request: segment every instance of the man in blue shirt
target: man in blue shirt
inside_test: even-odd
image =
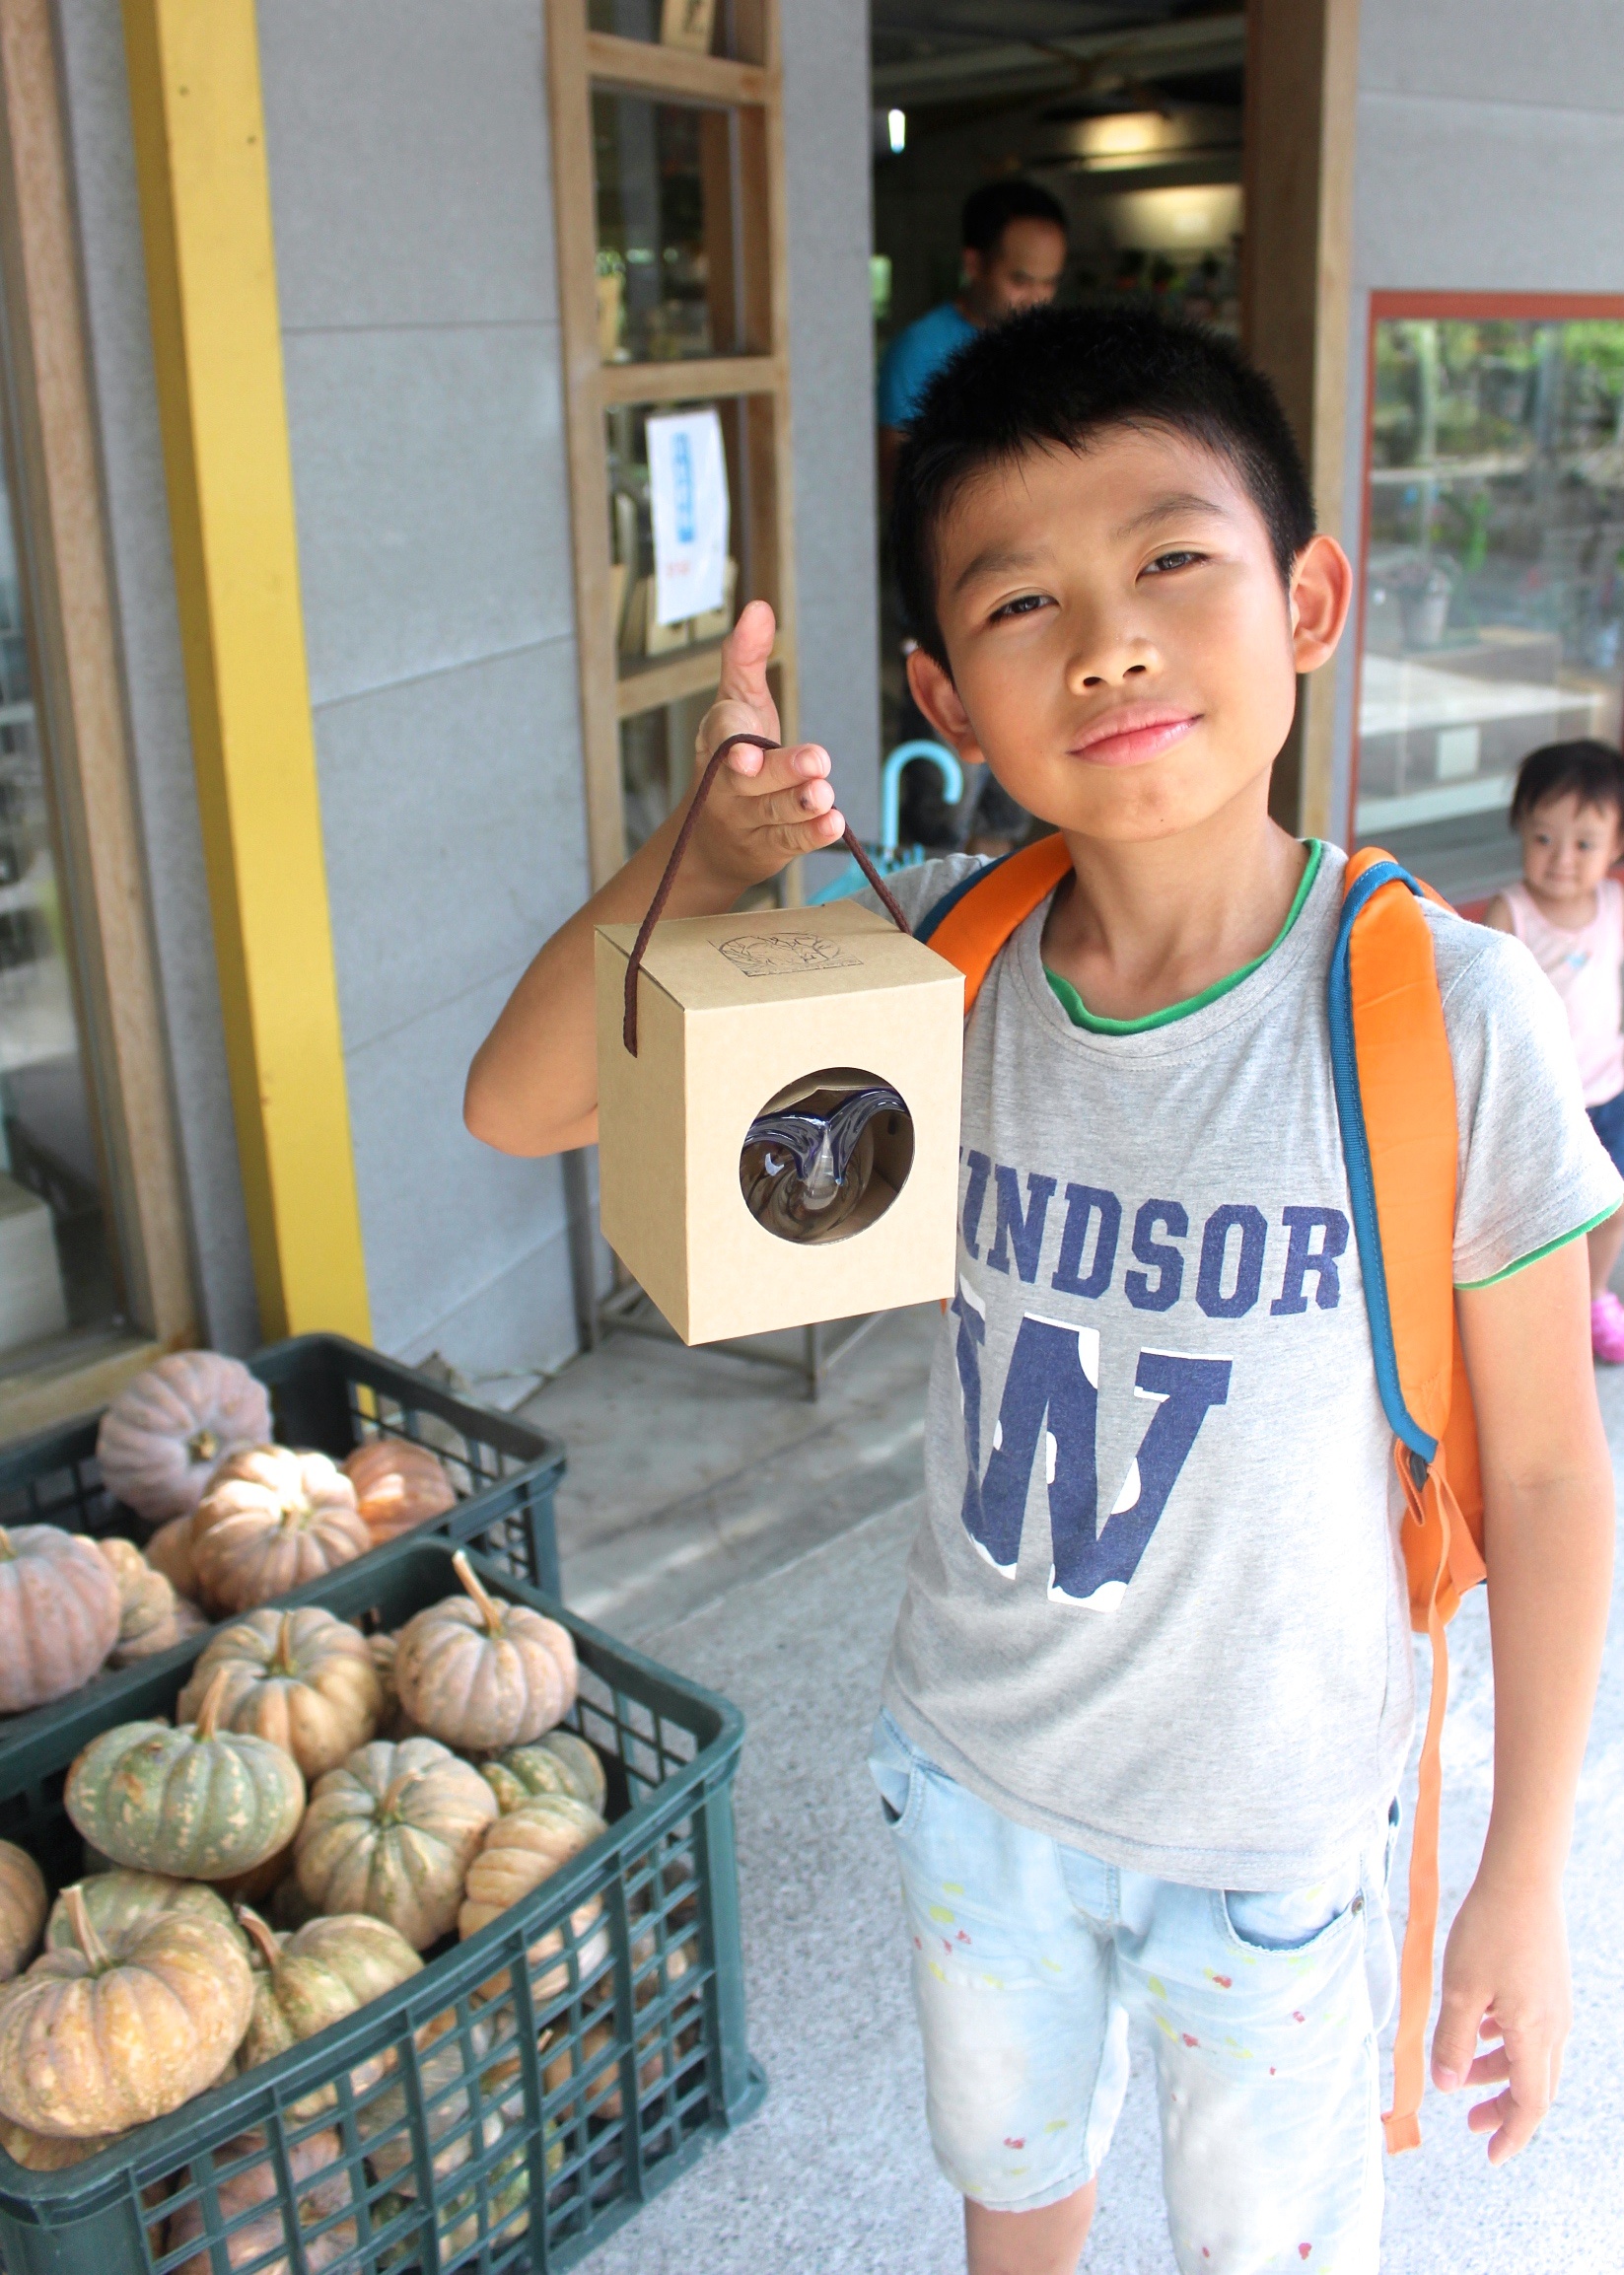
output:
[[[982,328],[1024,309],[1053,300],[1064,270],[1067,247],[1065,212],[1053,196],[1036,184],[1020,178],[984,184],[967,198],[961,219],[962,282],[957,298],[931,311],[893,338],[881,365],[878,392],[882,491],[888,497],[897,454],[919,398],[944,363]]]
[[[893,338],[882,363],[878,384],[879,468],[882,497],[888,506],[898,457],[917,404],[941,367],[981,329],[1027,308],[1052,301],[1064,272],[1067,249],[1066,217],[1051,193],[1027,180],[1013,178],[983,185],[968,196],[961,216],[962,281],[957,298],[931,311]],[[930,764],[916,760],[903,770],[901,815],[903,841],[999,856],[1020,842],[1029,819],[995,781],[973,768],[957,815],[943,805],[940,776]],[[905,679],[898,739],[933,738],[935,732],[915,707]],[[914,642],[904,637],[904,658]]]

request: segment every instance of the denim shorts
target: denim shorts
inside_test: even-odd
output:
[[[1615,1167],[1624,1174],[1624,1091],[1612,1098],[1587,1108],[1588,1116],[1597,1136]]]
[[[1267,1894],[1194,1888],[1114,1867],[1013,1821],[952,1780],[882,1713],[869,1761],[898,1851],[926,2070],[928,2122],[939,2166],[955,2189],[997,2211],[1033,2210],[1067,2197],[1093,2178],[1107,2148],[1127,2088],[1129,2020],[1149,2025],[1156,2048],[1166,2209],[1175,2256],[1183,2275],[1262,2275],[1263,2269],[1376,2275],[1382,2198],[1377,2033],[1392,2004],[1396,1967],[1384,1896],[1393,1834],[1315,1886]]]

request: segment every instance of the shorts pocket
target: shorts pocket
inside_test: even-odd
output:
[[[1347,1928],[1362,1927],[1365,1900],[1358,1870],[1304,1889],[1260,1892],[1228,1890],[1215,1893],[1215,1906],[1223,1933],[1234,1948],[1252,1955],[1282,1955],[1297,1958],[1317,1954]]]
[[[868,1763],[887,1825],[898,1833],[913,1826],[922,1806],[924,1781],[927,1765],[924,1757],[911,1745],[890,1716],[883,1710],[873,1728]]]

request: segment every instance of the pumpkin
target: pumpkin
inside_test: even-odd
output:
[[[419,1611],[399,1633],[394,1675],[401,1707],[423,1730],[446,1743],[470,1750],[491,1751],[530,1742],[558,1723],[574,1703],[577,1685],[576,1654],[567,1629],[529,1606],[497,1601],[481,1584],[461,1550],[452,1560],[464,1594]]]
[[[218,1669],[194,1723],[134,1722],[117,1726],[92,1741],[70,1766],[64,1799],[68,1814],[83,1837],[119,1865],[190,1879],[222,1880],[248,1870],[286,1846],[301,1823],[306,1784],[295,1760],[282,1748],[254,1735],[217,1729],[230,1673]]]
[[[455,2008],[436,2015],[414,2034],[418,2072],[436,2190],[480,2149],[494,2146],[508,2127],[524,2122],[524,2090],[511,2022],[500,2034],[491,2021],[476,2017],[462,2033]],[[404,2195],[418,2194],[418,2180],[405,2086],[392,2082],[359,2111],[358,2123],[375,2178],[391,2181]],[[476,2128],[465,2082],[476,2080],[481,2113]]]
[[[521,2147],[500,2161],[489,2173],[484,2186],[485,2208],[482,2222],[479,2186],[470,2183],[434,2207],[441,2266],[448,2266],[475,2253],[482,2239],[492,2259],[500,2259],[511,2245],[528,2233],[530,2182],[528,2152]],[[402,2184],[380,2198],[373,2214],[375,2233],[416,2205],[415,2194]],[[543,2129],[546,2145],[543,2168],[550,2178],[561,2169],[566,2151],[559,2126],[547,2119]],[[381,2271],[417,2262],[412,2242],[402,2242],[384,2255],[379,2262]]]
[[[190,1547],[202,1600],[217,1610],[243,1611],[322,1576],[366,1552],[373,1542],[358,1511],[353,1487],[327,1456],[257,1445],[229,1457],[217,1470],[193,1517]]]
[[[107,1490],[153,1526],[191,1513],[222,1457],[236,1447],[268,1439],[273,1432],[267,1391],[240,1361],[202,1350],[169,1355],[130,1382],[105,1412],[97,1436],[97,1454]]]
[[[178,1596],[196,1603],[199,1590],[191,1548],[192,1511],[160,1527],[147,1541],[145,1555],[149,1566],[167,1577]]]
[[[38,1945],[45,1922],[48,1900],[43,1875],[33,1857],[11,1842],[0,1840],[0,1982],[12,1980],[32,1957]]]
[[[97,1542],[99,1551],[110,1569],[119,1591],[121,1613],[119,1632],[110,1663],[119,1668],[170,1648],[206,1624],[196,1607],[178,1597],[169,1577],[152,1566],[140,1550],[123,1538],[113,1537]]]
[[[318,1917],[289,1936],[279,1938],[253,1910],[242,1904],[237,1915],[254,1948],[257,1961],[253,2012],[237,2059],[240,2072],[255,2067],[351,2014],[421,1970],[423,1961],[388,1924],[364,1914]],[[336,2089],[329,2085],[292,2104],[291,2116],[303,2123],[337,2103]],[[387,2051],[350,2070],[351,2087],[359,2095],[385,2075],[394,2057]]]
[[[7,2119],[0,2119],[0,2146],[14,2161],[29,2170],[53,2171],[67,2168],[89,2159],[122,2138],[119,2134],[70,2139],[35,2133]]]
[[[391,1924],[416,1951],[425,1950],[455,1925],[468,1864],[498,1811],[495,1798],[477,1771],[432,1740],[419,1738],[396,1744],[377,1741],[355,1750],[344,1765],[323,1775],[314,1792],[294,1848],[303,1892],[326,1914],[363,1912]]]
[[[118,1583],[93,1541],[45,1524],[0,1529],[0,1713],[17,1713],[65,1696],[93,1678],[117,1641],[121,1614]]]
[[[219,1719],[224,1727],[256,1735],[285,1748],[312,1782],[377,1734],[382,1712],[382,1689],[365,1637],[327,1610],[312,1606],[288,1611],[256,1610],[215,1634],[202,1652],[176,1707],[178,1720],[191,1719],[219,1669],[228,1672]]]
[[[229,1929],[247,1952],[246,1942],[225,1899],[213,1887],[161,1875],[115,1868],[77,1883],[78,1904],[70,1906],[64,1893],[53,1905],[45,1928],[46,1950],[86,1950],[78,1939],[78,1922],[84,1918],[105,1945],[120,1942],[141,1926],[165,1917],[191,1916]]]
[[[530,1745],[509,1748],[480,1766],[505,1814],[539,1794],[562,1793],[582,1802],[601,1816],[606,1806],[606,1775],[596,1749],[572,1732],[554,1730]]]
[[[256,1905],[268,1903],[292,1872],[293,1854],[291,1840],[286,1846],[254,1866],[209,1884],[234,1909],[239,1903]]]
[[[280,2195],[279,2165],[262,2130],[255,2130],[224,2143],[212,2153],[216,2174],[247,2159],[228,2179],[216,2178],[209,2193],[217,2200],[222,2240],[210,2245],[205,2235],[215,2224],[207,2216],[208,2196],[200,2190],[169,2219],[163,2250],[171,2256],[198,2244],[195,2253],[170,2268],[170,2275],[213,2275],[218,2265],[254,2270],[252,2275],[290,2275],[288,2214]],[[354,2219],[342,2217],[356,2200],[338,2134],[325,2129],[287,2145],[287,2161],[293,2178],[303,2265],[310,2275],[318,2275],[356,2247],[357,2230]]]
[[[456,1507],[457,1493],[443,1464],[428,1448],[408,1439],[381,1437],[357,1447],[340,1464],[353,1485],[361,1515],[375,1543],[387,1541]]]
[[[77,1886],[64,1891],[73,1941],[48,1949],[21,1978],[0,1990],[0,2113],[35,2132],[77,2139],[113,2133],[168,2113],[218,2079],[247,2026],[252,2003],[252,1974],[236,1926],[171,1907],[134,1919],[120,1934],[100,1935]]]
[[[489,1829],[466,1874],[464,1898],[458,1915],[459,1937],[465,1941],[544,1882],[607,1828],[602,1819],[583,1804],[565,1795],[544,1795],[500,1817]],[[529,1948],[527,1957],[532,1972],[532,1995],[539,2000],[551,1997],[571,1986],[562,1929],[552,1929]],[[600,1900],[589,1897],[570,1916],[582,1981],[601,1964],[609,1948]],[[477,1995],[492,1999],[505,1987],[500,1974],[482,1984]]]

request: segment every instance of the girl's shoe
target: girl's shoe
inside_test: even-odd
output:
[[[1590,1309],[1592,1353],[1596,1359],[1609,1364],[1624,1364],[1624,1303],[1609,1290],[1592,1302]]]

